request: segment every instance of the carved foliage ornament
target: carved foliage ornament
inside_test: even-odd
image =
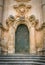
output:
[[[18,5],[14,5],[13,7],[15,11],[16,9],[17,14],[18,13],[16,17],[17,21],[21,21],[19,20],[24,21],[25,20],[27,12],[29,12],[30,8],[31,10],[31,5],[26,5],[23,3],[22,3]]]
[[[30,8],[31,10],[31,5],[26,5],[22,3],[23,4],[18,5],[14,5],[13,8],[15,9],[17,13],[21,15],[25,15],[29,10]]]

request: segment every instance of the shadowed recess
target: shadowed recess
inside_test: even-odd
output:
[[[29,42],[29,32],[27,26],[23,24],[22,24],[18,26],[16,32],[15,37],[16,35],[15,42],[15,51],[16,53],[27,54],[29,53],[29,45],[30,47]]]

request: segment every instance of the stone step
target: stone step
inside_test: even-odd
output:
[[[33,65],[31,64],[36,65],[34,64],[39,65],[45,65],[45,56],[38,56],[34,55],[36,56],[32,55],[34,56],[30,55],[26,55],[18,54],[19,55],[16,54],[14,55],[0,55],[0,65]]]

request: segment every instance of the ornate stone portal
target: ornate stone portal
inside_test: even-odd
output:
[[[16,10],[16,11],[18,14],[15,17],[11,15],[8,17],[8,19],[6,20],[6,28],[2,26],[2,27],[0,27],[2,29],[1,48],[2,48],[2,52],[3,52],[3,54],[7,54],[7,53],[14,54],[16,50],[15,49],[16,49],[16,47],[15,44],[17,43],[15,41],[16,41],[16,35],[15,34],[16,34],[17,27],[20,25],[23,24],[23,25],[26,25],[29,31],[29,49],[28,49],[30,54],[36,54],[37,53],[38,54],[39,51],[41,51],[43,49],[43,26],[42,25],[39,27],[39,22],[38,19],[36,19],[36,17],[34,15],[30,15],[29,17],[27,13],[29,12],[29,10],[31,10],[31,5],[28,5],[26,6],[25,4],[22,3],[23,4],[15,5],[13,6],[14,10]],[[27,14],[27,15],[26,15]],[[21,48],[20,49],[21,49]]]

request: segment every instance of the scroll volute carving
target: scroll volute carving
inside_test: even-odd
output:
[[[7,20],[6,18],[6,28],[4,27],[2,23],[0,23],[0,28],[4,31],[8,31],[10,26],[13,25],[13,24],[15,20],[14,16],[10,15],[8,18]]]
[[[33,16],[35,15],[31,15],[29,18],[29,20],[32,26],[34,26],[37,31],[38,31],[42,30],[45,26],[45,23],[41,23],[43,24],[39,25],[39,20],[35,18],[37,17]]]
[[[37,24],[36,29],[38,31],[43,30],[45,27],[45,23],[43,22],[39,27],[39,23]]]
[[[38,23],[38,19],[36,19],[34,15],[31,15],[29,18],[29,20],[31,24],[31,25],[35,27]]]
[[[10,15],[6,21],[6,24],[8,27],[13,24],[15,20],[14,16]]]
[[[44,27],[45,29],[45,22],[43,22],[42,27]]]
[[[4,27],[2,23],[0,23],[0,29],[3,31],[8,31],[8,29]]]

